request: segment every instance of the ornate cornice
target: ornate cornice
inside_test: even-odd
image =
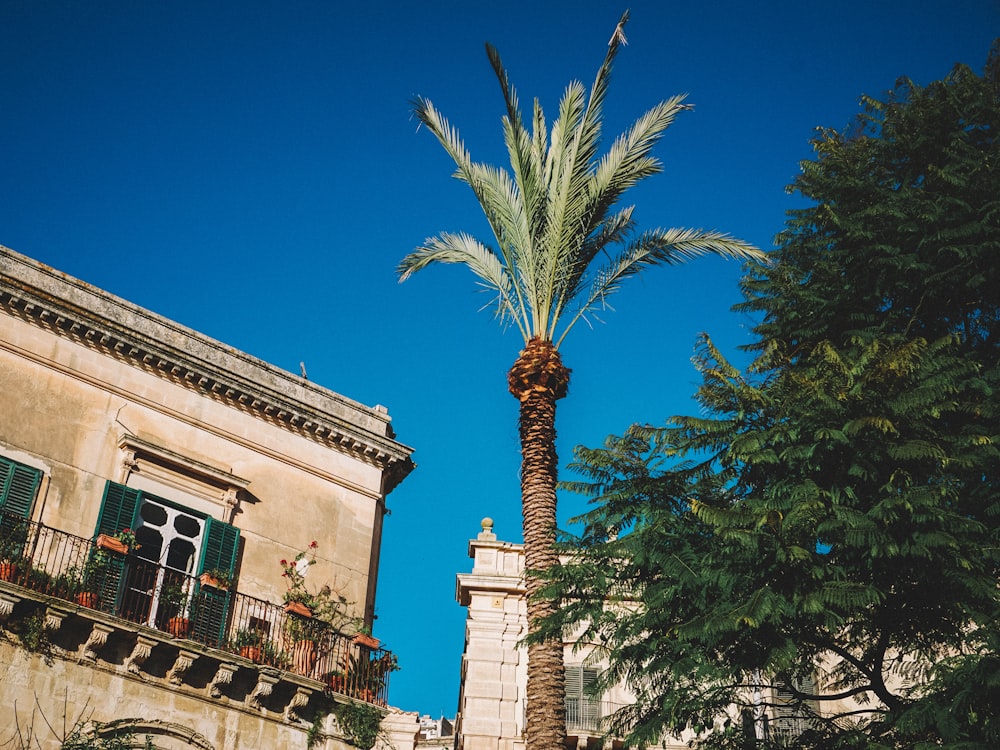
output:
[[[234,408],[383,470],[383,493],[388,494],[414,467],[411,448],[394,440],[390,417],[384,407],[367,407],[142,308],[0,245],[0,310],[53,333]]]

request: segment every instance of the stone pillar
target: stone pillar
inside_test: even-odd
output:
[[[492,519],[483,519],[483,531],[469,544],[469,553],[474,561],[472,573],[458,575],[458,601],[468,609],[459,712],[461,716],[459,747],[463,750],[519,750],[524,747],[523,739],[526,672],[526,651],[517,645],[528,630],[524,599],[522,546],[498,541],[492,531]]]
[[[374,750],[415,750],[420,729],[419,716],[417,712],[406,712],[390,709],[381,724],[381,733]]]

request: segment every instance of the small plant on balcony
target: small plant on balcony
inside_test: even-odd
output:
[[[106,549],[122,554],[127,554],[131,551],[137,550],[141,548],[137,541],[135,533],[131,528],[125,528],[113,534],[100,534],[97,538],[96,543],[99,548]]]
[[[138,544],[135,532],[129,528],[125,528],[118,532],[114,535],[118,540],[127,546],[132,550],[137,550],[142,546]]]
[[[230,642],[230,648],[244,657],[256,663],[274,664],[280,666],[277,662],[281,661],[278,650],[271,639],[269,639],[264,631],[256,628],[241,628],[235,633]]]
[[[233,636],[231,642],[231,646],[237,650],[246,646],[260,646],[266,638],[266,636],[263,631],[255,628],[240,628]]]
[[[393,653],[386,652],[378,656],[362,653],[350,658],[346,670],[349,682],[358,691],[356,696],[370,703],[377,703],[384,699],[384,693],[387,678],[390,673],[399,669],[397,657]]]
[[[222,590],[229,590],[232,586],[234,581],[232,573],[228,570],[217,568],[213,568],[203,571],[199,578],[200,582],[203,586],[208,586]]]
[[[188,599],[188,594],[182,583],[169,583],[161,589],[159,600],[162,606],[171,614],[175,614],[183,611]]]
[[[159,598],[161,610],[165,619],[166,631],[177,637],[185,637],[190,630],[191,622],[185,615],[185,610],[188,600],[188,593],[181,583],[170,583],[162,587]]]
[[[28,563],[23,558],[28,536],[28,522],[24,519],[13,519],[9,516],[0,516],[3,522],[0,526],[0,579],[7,580],[13,580],[19,567]]]
[[[283,597],[284,604],[300,604],[311,610],[313,596],[306,587],[305,578],[309,568],[316,563],[316,551],[318,544],[315,540],[310,543],[306,549],[298,552],[292,560],[282,559],[278,562],[282,569],[282,577],[286,579],[286,590]]]
[[[71,567],[52,580],[53,594],[62,598],[73,600],[82,605],[93,608],[97,606],[98,594],[107,573],[107,567],[110,560],[110,554],[102,549],[95,549],[90,552],[84,564]]]
[[[53,577],[42,567],[36,567],[32,566],[27,572],[24,580],[27,587],[37,591],[45,593],[49,592],[53,584]]]
[[[287,588],[283,596],[283,600],[290,615],[286,622],[286,631],[300,631],[310,628],[304,620],[310,618],[339,629],[351,621],[346,612],[349,603],[346,598],[328,585],[324,585],[315,592],[310,591],[306,585],[306,574],[311,566],[316,563],[317,541],[312,541],[305,550],[299,552],[291,561],[282,558],[279,563],[283,570],[282,577],[286,579]]]

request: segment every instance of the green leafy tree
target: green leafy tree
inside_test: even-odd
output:
[[[815,204],[792,214],[772,265],[750,270],[741,309],[758,314],[756,358],[746,374],[736,369],[704,338],[698,352],[700,417],[674,417],[665,429],[635,427],[597,449],[577,449],[575,467],[583,476],[566,487],[590,495],[595,508],[580,519],[586,531],[568,544],[573,560],[551,572],[547,592],[563,604],[541,629],[546,637],[584,626],[582,641],[603,648],[610,663],[597,689],[625,680],[637,691],[637,702],[615,715],[608,729],[637,743],[657,744],[664,733],[696,732],[703,748],[1000,748],[1000,492],[1000,415],[997,405],[1000,298],[1000,59],[996,45],[982,77],[963,65],[924,89],[904,79],[882,103],[869,98],[859,121],[845,132],[822,131],[795,187]]]
[[[604,304],[625,279],[653,265],[672,264],[707,253],[739,258],[762,258],[761,253],[748,244],[716,232],[685,229],[658,229],[636,232],[632,206],[619,206],[623,194],[636,183],[662,170],[651,151],[677,114],[687,108],[681,96],[668,99],[646,112],[600,156],[602,112],[614,59],[623,41],[627,12],[616,28],[588,97],[581,83],[570,83],[561,99],[559,115],[549,128],[542,109],[536,100],[528,129],[498,52],[487,44],[487,55],[500,84],[506,107],[503,129],[511,170],[474,162],[456,131],[427,98],[416,99],[415,116],[438,140],[457,166],[456,177],[470,185],[486,216],[497,244],[491,246],[464,233],[443,233],[429,239],[400,263],[401,280],[432,263],[458,263],[467,266],[495,296],[497,318],[518,328],[526,344],[508,374],[509,390],[520,402],[521,478],[523,526],[526,566],[531,571],[545,571],[555,563],[557,457],[555,449],[555,403],[567,393],[570,372],[562,363],[558,346],[575,323]],[[527,742],[531,749],[562,747],[565,738],[562,645],[558,639],[531,644],[528,655]],[[550,611],[550,604],[535,597],[536,578],[528,576],[528,621],[533,624]]]

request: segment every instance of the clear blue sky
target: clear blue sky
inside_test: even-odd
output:
[[[482,49],[487,40],[498,46],[525,105],[537,96],[552,117],[565,84],[574,77],[589,85],[623,5],[591,0],[401,3],[5,0],[0,3],[0,243],[291,371],[304,361],[312,380],[363,403],[388,406],[399,440],[414,447],[418,468],[390,497],[375,631],[398,655],[403,671],[393,675],[391,700],[404,709],[452,716],[456,709],[465,613],[454,600],[455,573],[469,569],[467,542],[488,514],[501,540],[520,541],[516,401],[506,393],[505,374],[521,346],[516,332],[499,330],[467,271],[431,268],[399,286],[394,267],[422,239],[446,229],[482,233],[485,225],[467,187],[450,178],[451,164],[428,132],[418,132],[407,105],[415,94],[427,95],[459,127],[476,159],[502,161],[500,94]],[[901,74],[923,83],[942,77],[959,60],[981,70],[992,37],[1000,33],[998,0],[789,2],[698,2],[635,0],[607,106],[607,132],[616,133],[660,99],[685,91],[696,108],[680,117],[657,150],[667,169],[632,194],[640,225],[716,228],[769,248],[795,198],[785,194],[816,126],[844,126],[857,110],[858,95],[884,93]],[[625,287],[602,326],[577,328],[562,350],[574,380],[558,414],[560,458],[567,461],[575,444],[593,445],[635,421],[661,423],[672,414],[690,412],[696,378],[689,359],[698,332],[709,331],[728,353],[748,340],[748,321],[728,311],[738,299],[738,265],[703,259],[682,268],[657,270]],[[559,514],[564,519],[582,507],[570,496]]]

